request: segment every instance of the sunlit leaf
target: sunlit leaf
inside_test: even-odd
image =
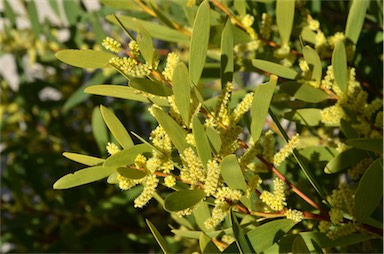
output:
[[[55,56],[61,61],[65,63],[76,67],[85,68],[100,68],[111,67],[108,63],[111,58],[115,57],[115,55],[101,51],[91,50],[84,50],[68,49],[64,49],[66,50],[61,50],[57,52]]]
[[[112,134],[119,143],[123,148],[129,148],[133,146],[134,144],[132,140],[124,126],[117,117],[114,113],[107,108],[102,105],[100,105],[100,110],[102,115],[105,122]]]
[[[197,116],[194,116],[192,122],[194,139],[196,144],[197,151],[200,159],[205,169],[207,166],[207,164],[210,159],[212,159],[212,156],[209,142],[204,127],[201,123]]]
[[[293,121],[299,122],[300,124],[310,126],[314,126],[318,125],[321,121],[321,109],[313,108],[302,108],[304,109],[293,110],[289,112],[287,112],[282,116],[287,119]]]
[[[112,166],[118,167],[133,164],[135,159],[138,154],[150,153],[153,149],[151,147],[145,144],[140,144],[136,145],[120,151],[112,155],[105,160],[104,165],[105,167]]]
[[[146,176],[147,175],[144,171],[136,169],[137,168],[120,167],[118,169],[117,167],[117,172],[123,176],[130,179],[140,179]]]
[[[63,155],[64,156],[69,159],[85,165],[90,166],[94,166],[100,164],[101,164],[106,160],[104,159],[87,155],[79,154],[78,153],[64,152]]]
[[[296,223],[292,220],[286,219],[273,220],[275,221],[268,222],[254,229],[247,233],[247,235],[256,253],[259,253],[265,250],[271,246],[287,233]]]
[[[146,222],[152,233],[152,234],[161,248],[164,253],[166,254],[171,252],[167,243],[160,232],[157,229],[147,218],[146,221]]]
[[[153,113],[156,119],[168,135],[170,138],[172,142],[179,151],[181,153],[189,146],[186,141],[186,133],[173,118],[166,113],[162,110],[158,108],[154,107],[156,108],[153,108]]]
[[[312,103],[316,103],[329,99],[329,96],[323,91],[310,85],[292,81],[290,82],[286,82],[280,85],[280,90],[296,98],[303,101]]]
[[[298,74],[295,70],[292,69],[276,63],[264,60],[257,59],[253,59],[252,62],[253,66],[259,69],[269,73],[277,75],[279,77],[288,79],[292,79],[292,80],[296,78]]]
[[[290,37],[292,30],[294,18],[295,10],[295,0],[277,0],[276,3],[276,21],[281,39],[282,43],[282,45],[288,45],[289,41],[290,41]]]
[[[193,30],[190,45],[189,70],[189,76],[190,80],[194,85],[198,84],[201,74],[203,70],[206,57],[207,53],[209,39],[210,29],[210,9],[209,2],[206,0],[199,6],[195,19],[193,26]]]
[[[176,191],[167,196],[165,200],[164,206],[165,210],[169,211],[170,212],[180,211],[191,207],[195,205],[203,199],[206,195],[204,191],[200,189],[196,189],[192,190],[184,190]]]
[[[233,76],[234,67],[233,52],[233,36],[231,20],[227,18],[227,20],[224,27],[221,38],[221,44],[220,48],[221,52],[220,61],[220,71],[221,83],[222,89],[227,83],[228,82],[232,82]],[[237,2],[241,2],[241,1],[237,1]]]
[[[211,217],[211,215],[207,202],[202,201],[194,210],[193,208],[193,213],[195,220],[196,224],[197,224],[199,229],[200,229],[204,232],[208,233],[213,231],[213,228],[207,229],[204,223],[205,221]]]
[[[199,238],[199,244],[201,252],[202,253],[221,253],[221,252],[209,236],[203,233],[202,232]]]
[[[335,48],[332,55],[332,64],[335,81],[338,86],[342,92],[345,92],[347,88],[347,81],[348,77],[347,68],[347,59],[345,46],[343,41],[338,41],[336,44]]]
[[[308,46],[306,46],[303,48],[303,52],[304,58],[308,65],[311,70],[312,74],[312,79],[314,79],[318,82],[320,83],[321,82],[322,74],[322,65],[320,57],[316,51],[312,48]]]
[[[237,189],[245,191],[247,189],[247,185],[242,171],[237,159],[236,155],[232,154],[227,156],[222,160],[220,167],[221,165],[221,174],[224,180],[228,187],[232,189]]]
[[[175,103],[185,124],[188,126],[189,124],[190,109],[191,87],[188,70],[185,64],[181,62],[177,64],[174,70],[172,80],[173,85],[172,89],[175,96]]]
[[[97,181],[101,179],[105,178],[115,172],[116,172],[116,167],[115,167],[93,166],[95,167],[90,167],[76,171],[76,172],[68,174],[62,177],[54,183],[53,188],[56,189],[66,189],[78,186]]]
[[[352,3],[348,16],[345,31],[345,36],[355,44],[356,44],[360,35],[361,29],[362,29],[366,13],[366,11],[370,3],[370,1],[353,0]]]
[[[153,66],[155,58],[155,54],[156,54],[152,38],[145,28],[142,25],[139,20],[133,19],[136,25],[137,31],[137,35],[136,40],[140,50],[140,52],[143,57],[148,65]]]
[[[40,37],[39,36],[41,33],[42,28],[41,24],[39,20],[39,15],[37,9],[37,7],[35,1],[28,1],[26,2],[28,14],[31,25],[32,30],[36,37]]]
[[[362,222],[366,218],[371,215],[373,211],[377,208],[381,201],[383,196],[383,162],[381,157],[372,163],[362,177],[360,181],[357,189],[355,195],[355,214],[357,221]]]
[[[348,145],[352,146],[356,148],[365,149],[363,150],[371,151],[382,154],[383,152],[383,139],[381,138],[354,138],[352,139],[348,139],[344,142]]]
[[[250,131],[254,142],[257,142],[261,134],[268,112],[269,107],[277,82],[277,77],[271,74],[269,83],[258,85],[255,91],[250,113],[251,115],[251,127]]]
[[[357,164],[360,161],[368,156],[366,152],[363,150],[355,148],[351,148],[342,152],[335,157],[335,158],[328,162],[324,170],[325,173],[330,174],[336,173],[340,171],[342,171],[352,166]]]

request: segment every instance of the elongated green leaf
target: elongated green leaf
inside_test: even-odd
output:
[[[289,41],[290,41],[290,37],[292,30],[294,18],[295,10],[295,0],[277,0],[276,3],[276,20],[278,28],[282,43],[282,45],[288,45]]]
[[[27,2],[26,2],[28,13],[29,19],[31,23],[31,27],[33,32],[37,38],[39,37],[41,33],[42,27],[39,21],[39,15],[37,11],[37,7],[36,6],[35,1],[29,1]]]
[[[145,60],[148,65],[153,66],[155,58],[155,49],[153,43],[152,37],[151,36],[138,20],[134,19],[132,20],[136,23],[137,31],[137,35],[136,40],[138,44],[140,51],[141,54]]]
[[[216,154],[218,154],[221,148],[222,142],[219,132],[217,131],[212,127],[207,127],[206,132],[208,138],[212,148],[212,151]]]
[[[382,158],[379,158],[372,163],[362,177],[360,181],[357,189],[355,195],[355,214],[357,221],[361,222],[370,215],[378,206],[383,196],[383,165]]]
[[[116,167],[115,167],[93,166],[95,167],[90,167],[76,171],[76,172],[68,174],[62,177],[54,183],[53,188],[56,189],[66,189],[78,186],[97,181],[101,179],[105,178],[115,172],[116,172]]]
[[[207,53],[209,39],[210,29],[210,10],[209,1],[205,0],[199,7],[195,18],[191,40],[190,45],[189,70],[189,77],[191,82],[195,85],[197,85],[204,67],[204,65]]]
[[[350,139],[354,139],[359,137],[359,133],[352,127],[352,123],[343,119],[341,119],[340,122],[340,128],[346,138]]]
[[[11,6],[8,2],[12,0],[5,0],[3,1],[4,5],[4,8],[5,16],[10,23],[10,27],[15,28],[16,26],[16,15]]]
[[[234,67],[233,50],[234,45],[233,44],[233,38],[232,25],[230,19],[227,19],[227,20],[224,27],[221,38],[221,44],[220,51],[221,49],[220,64],[220,69],[221,85],[223,89],[226,84],[228,83],[226,82],[232,82],[233,76]],[[246,1],[241,1],[244,2]]]
[[[301,33],[301,35],[303,39],[304,40],[313,44],[317,43],[316,42],[316,36],[317,34],[308,27],[304,27]]]
[[[94,166],[100,164],[101,164],[106,160],[104,159],[87,155],[80,154],[68,152],[64,152],[63,155],[64,156],[69,159],[80,163],[89,166]]]
[[[102,105],[100,105],[100,110],[104,120],[109,129],[115,138],[124,149],[129,148],[133,146],[134,144],[126,129],[114,113],[107,108]]]
[[[133,164],[135,159],[138,154],[149,153],[153,150],[152,149],[151,147],[145,144],[140,144],[133,146],[118,152],[109,157],[105,160],[104,165],[105,167],[112,166],[118,167]]]
[[[199,238],[199,244],[201,252],[202,253],[213,253],[211,254],[217,253],[221,253],[221,252],[209,236],[203,233],[202,232]]]
[[[93,135],[102,154],[106,154],[106,147],[108,140],[109,142],[109,137],[107,128],[101,114],[99,107],[95,107],[92,113],[92,131]]]
[[[211,217],[211,215],[207,202],[202,201],[194,210],[193,208],[193,213],[195,220],[196,223],[199,229],[201,229],[203,232],[208,233],[213,231],[213,228],[207,229],[204,223],[205,221]]]
[[[250,113],[251,115],[251,134],[254,141],[256,143],[261,134],[268,112],[269,107],[277,82],[277,77],[271,74],[269,83],[263,84],[258,86],[255,91],[253,100]]]
[[[230,218],[231,218],[232,227],[237,246],[240,251],[240,253],[255,253],[255,252],[252,247],[252,245],[249,240],[247,235],[245,234],[244,233],[233,211],[231,209],[231,214]]]
[[[383,139],[381,138],[355,138],[353,139],[347,139],[345,142],[346,144],[351,146],[369,151],[371,151],[382,154],[383,152]]]
[[[188,43],[190,38],[186,35],[178,31],[156,23],[154,22],[146,21],[139,19],[135,19],[140,22],[143,27],[147,30],[151,37],[159,39],[165,41],[173,42]],[[136,27],[135,23],[131,17],[117,15],[116,17],[121,21],[125,28],[137,31],[137,27]],[[114,16],[115,15],[108,15],[107,20],[111,22],[120,25]]]
[[[342,171],[354,165],[360,161],[368,156],[366,152],[363,150],[355,148],[351,148],[349,149],[344,151],[337,155],[335,158],[328,162],[324,170],[325,173],[330,174],[336,173],[340,171]]]
[[[247,187],[244,176],[237,159],[236,155],[232,154],[227,156],[222,160],[221,165],[221,174],[226,184],[232,189],[237,189],[245,191]]]
[[[77,0],[75,0],[71,1],[64,1],[63,4],[64,9],[66,17],[70,26],[76,26],[78,21],[79,20],[77,20],[80,15],[80,11],[81,9],[79,5],[79,1]]]
[[[294,220],[284,219],[278,219],[280,220],[275,220],[264,224],[254,229],[247,233],[247,235],[256,253],[259,253],[265,250],[271,246],[287,233],[295,224]]]
[[[308,146],[304,148],[299,150],[300,155],[301,155],[310,161],[311,160],[325,161],[329,161],[333,159],[337,154],[338,153],[334,148],[323,146]]]
[[[314,79],[318,82],[320,83],[321,82],[322,74],[322,65],[320,57],[316,51],[312,48],[308,46],[305,46],[303,49],[303,53],[305,60],[308,64],[312,72],[312,79]]]
[[[176,191],[167,196],[164,203],[164,209],[170,212],[180,211],[191,207],[195,205],[202,200],[205,196],[206,195],[204,191],[200,189],[196,189],[194,190],[184,190]]]
[[[293,110],[289,112],[287,112],[282,116],[287,119],[293,121],[299,122],[300,124],[310,126],[314,126],[318,125],[321,121],[321,109],[313,108],[302,108],[304,109]]]
[[[297,236],[293,243],[292,249],[292,253],[294,254],[299,253],[311,253],[306,245],[306,244],[302,237],[301,236]]]
[[[174,70],[172,79],[173,83],[173,93],[175,96],[175,103],[186,126],[189,126],[190,107],[191,89],[188,70],[185,64],[181,62],[177,64]]]
[[[132,87],[141,91],[149,93],[154,95],[161,96],[169,96],[173,94],[172,89],[163,84],[144,78],[131,78],[129,84]]]
[[[341,90],[343,92],[345,92],[347,88],[347,59],[345,47],[343,41],[338,41],[336,44],[335,48],[332,55],[332,62],[333,70],[335,81],[338,86]]]
[[[234,0],[233,3],[236,10],[239,14],[240,17],[242,17],[246,15],[246,0]]]
[[[195,141],[198,154],[201,161],[205,169],[207,166],[207,164],[210,159],[212,159],[212,155],[209,142],[203,126],[197,116],[194,116],[192,121],[193,127],[193,133]]]
[[[153,108],[153,113],[156,119],[168,135],[170,138],[172,142],[179,151],[181,153],[189,146],[186,141],[186,133],[173,118],[166,113],[162,110],[158,108]]]
[[[279,64],[271,62],[265,60],[253,59],[252,62],[253,66],[254,66],[259,69],[269,73],[274,74],[282,78],[291,79],[293,80],[297,77],[298,73],[294,70]]]
[[[68,49],[64,49],[66,50],[61,50],[54,55],[61,61],[65,63],[76,67],[85,68],[102,68],[111,67],[108,63],[111,58],[116,56],[115,55],[101,51],[91,50],[82,50]]]
[[[335,240],[330,240],[326,234],[318,232],[304,232],[299,234],[303,239],[306,244],[307,248],[313,253],[323,253],[318,251],[319,248],[329,248],[350,245],[365,241],[373,238],[373,236],[368,234],[349,234],[348,236],[340,237]],[[292,234],[284,237],[280,239],[280,241],[276,243],[265,251],[264,254],[286,253],[291,252],[292,248],[292,244],[297,236],[296,234]]]
[[[157,229],[147,218],[146,221],[146,222],[152,233],[152,234],[161,248],[164,253],[166,254],[171,252],[167,243],[160,232]]]
[[[364,22],[365,14],[366,16],[366,11],[370,3],[370,1],[353,0],[352,3],[351,8],[350,8],[347,20],[345,32],[346,37],[351,40],[354,44],[356,44],[360,35],[361,30]]]
[[[118,184],[119,182],[117,178],[118,174],[118,172],[116,172],[108,176],[107,181],[108,184]]]
[[[317,103],[328,99],[329,97],[325,92],[321,90],[310,85],[300,83],[292,81],[290,82],[286,82],[280,85],[280,90],[296,98],[297,99],[307,102],[313,103]]]
[[[147,174],[143,171],[139,170],[135,168],[119,167],[118,169],[117,167],[117,172],[125,177],[129,178],[130,179],[140,179],[146,176]]]

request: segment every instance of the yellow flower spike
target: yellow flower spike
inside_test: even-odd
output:
[[[241,102],[240,102],[234,110],[230,117],[230,121],[233,125],[238,123],[242,118],[245,113],[249,110],[252,104],[253,98],[254,93],[248,93],[248,95],[247,93]]]
[[[117,53],[121,50],[121,44],[112,38],[110,37],[106,37],[102,42],[102,46],[106,49],[112,52]]]
[[[163,72],[162,73],[166,80],[171,81],[172,81],[172,78],[174,70],[176,66],[180,61],[179,57],[176,53],[172,52],[167,55],[167,59],[166,66]]]
[[[293,209],[288,209],[285,213],[286,218],[289,219],[290,219],[296,222],[300,222],[304,219],[304,215],[303,212],[299,211],[295,209],[291,210]]]
[[[164,179],[164,182],[165,186],[169,187],[169,188],[173,187],[176,183],[176,180],[174,176],[168,175],[170,176],[166,176]]]
[[[219,163],[215,160],[209,160],[207,164],[207,176],[205,180],[204,190],[207,196],[213,195],[216,193],[220,175],[220,168]]]
[[[288,143],[282,148],[281,148],[279,152],[274,155],[273,159],[273,163],[275,166],[279,166],[293,151],[297,146],[299,142],[299,134],[297,133],[296,135],[292,137]]]
[[[141,208],[149,202],[149,200],[153,197],[153,193],[154,194],[159,181],[155,174],[148,176],[147,176],[143,182],[144,186],[144,188],[142,192],[134,201],[134,207],[137,208]]]
[[[109,142],[108,142],[106,148],[107,152],[111,155],[113,155],[121,150],[119,148],[116,144]]]

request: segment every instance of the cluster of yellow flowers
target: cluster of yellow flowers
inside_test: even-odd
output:
[[[281,179],[277,178],[276,177],[273,181],[273,187],[274,191],[273,192],[265,191],[260,195],[260,199],[267,205],[266,210],[280,211],[281,210],[287,205],[286,201],[285,190],[285,184]]]

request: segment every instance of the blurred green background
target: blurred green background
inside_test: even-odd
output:
[[[1,230],[0,249],[1,253],[14,252],[84,252],[95,253],[99,252],[152,253],[160,251],[145,223],[147,217],[163,233],[170,232],[168,225],[174,222],[156,201],[152,201],[142,210],[133,209],[132,201],[140,191],[139,187],[128,192],[123,192],[117,188],[102,181],[82,187],[61,191],[51,189],[53,183],[63,175],[81,168],[81,166],[63,157],[61,152],[68,151],[106,157],[105,145],[110,139],[96,108],[101,104],[113,109],[126,128],[146,138],[154,124],[147,115],[145,106],[139,103],[97,96],[90,96],[82,92],[86,86],[105,83],[123,84],[127,81],[115,73],[101,70],[85,70],[68,66],[58,61],[54,55],[59,49],[76,48],[98,48],[105,36],[109,35],[120,41],[128,39],[121,29],[106,22],[104,16],[118,11],[129,12],[129,16],[137,16],[144,19],[150,17],[142,13],[134,0],[121,1],[107,0],[102,1],[94,0],[38,0],[32,1],[0,0],[1,20],[0,24],[1,136],[0,148],[1,156]],[[365,27],[357,46],[358,52],[353,64],[357,67],[359,79],[369,81],[372,95],[382,88],[382,27],[375,27],[382,15],[382,1],[372,1],[370,10],[377,13],[367,18],[369,27]],[[348,1],[310,1],[314,17],[319,19],[325,32],[329,35],[341,30],[348,13]],[[172,251],[189,253],[190,242],[173,239]],[[161,0],[162,5],[169,2]]]

